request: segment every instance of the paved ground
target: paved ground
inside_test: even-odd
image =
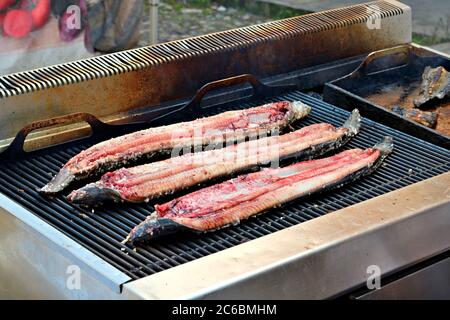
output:
[[[413,32],[430,36],[439,35],[437,36],[450,39],[450,0],[402,0],[401,2],[408,5],[412,8],[413,18]],[[258,0],[261,1],[268,2],[292,7],[297,9],[301,9],[311,11],[317,11],[329,9],[371,1],[369,0],[365,1],[349,0]]]

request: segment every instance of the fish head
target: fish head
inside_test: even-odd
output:
[[[137,245],[146,243],[157,238],[174,234],[183,229],[182,226],[170,219],[160,218],[155,213],[151,215],[144,221],[133,229],[128,236],[122,243],[126,245],[136,246]]]
[[[104,187],[99,186],[94,183],[91,183],[80,189],[73,191],[67,198],[67,200],[75,204],[80,204],[88,206],[95,206],[107,202],[115,201],[117,202],[122,201],[122,199],[119,192],[110,188]]]

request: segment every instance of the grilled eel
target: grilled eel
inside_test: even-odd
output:
[[[450,74],[444,67],[440,66],[436,68],[432,68],[429,66],[426,67],[422,76],[422,81],[419,94],[417,98],[413,102],[416,108],[420,108],[427,104],[433,100],[443,99],[445,97],[449,96],[450,92]]]
[[[293,132],[278,136],[272,136],[229,146],[221,149],[187,154],[162,161],[129,168],[123,168],[113,172],[107,173],[98,182],[89,184],[78,190],[73,191],[67,198],[70,202],[90,206],[95,206],[107,201],[143,202],[184,189],[194,186],[206,181],[244,172],[265,165],[277,166],[280,159],[293,158],[302,159],[315,157],[340,147],[346,143],[359,132],[361,118],[357,109],[355,110],[343,126],[338,128],[326,123],[314,124]]]
[[[320,192],[340,187],[374,171],[393,150],[393,142],[392,137],[386,137],[383,141],[372,148],[348,150],[327,158],[296,163],[287,167],[275,169],[265,169],[258,172],[240,176],[236,178],[189,194],[160,205],[156,205],[156,212],[151,215],[143,222],[132,230],[123,243],[134,246],[146,243],[153,239],[183,231],[208,232],[236,224],[243,220],[294,200]]]
[[[393,112],[410,120],[416,122],[425,126],[431,128],[435,127],[437,122],[438,114],[437,112],[424,111],[417,109],[413,109],[405,108],[401,106],[396,105],[392,107],[392,112]]]
[[[39,191],[49,194],[57,193],[65,189],[70,183],[125,166],[130,162],[146,157],[150,158],[157,154],[171,153],[174,148],[196,147],[213,144],[219,145],[228,140],[242,141],[273,130],[282,130],[293,122],[310,114],[311,108],[299,101],[295,102],[281,101],[249,109],[234,111],[230,111],[217,115],[188,122],[178,123],[166,126],[151,128],[122,136],[99,143],[83,151],[69,160],[51,181]]]

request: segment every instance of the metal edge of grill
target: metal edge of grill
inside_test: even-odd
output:
[[[92,279],[93,285],[85,284],[89,289],[93,289],[94,285],[100,286],[104,286],[109,289],[102,292],[113,291],[111,298],[120,293],[122,284],[129,282],[132,279],[66,235],[54,229],[52,225],[47,223],[16,202],[1,193],[0,194],[0,226],[3,231],[16,230],[25,230],[29,232],[26,236],[21,232],[15,235],[11,235],[2,239],[3,243],[16,248],[22,254],[36,258],[36,252],[40,252],[41,257],[34,261],[45,265],[53,259],[46,259],[54,254],[58,258],[52,261],[60,261],[57,267],[61,267],[64,272],[72,272],[76,273],[80,272],[80,276],[86,279]],[[22,228],[16,228],[9,225],[9,221],[2,216],[5,214],[13,214],[14,224],[20,224]],[[19,245],[21,237],[29,237],[31,233],[35,241],[23,243]],[[44,249],[48,251],[47,247],[54,252],[41,252]],[[23,277],[26,278],[26,270],[24,269]],[[6,274],[9,270],[2,269]],[[51,272],[51,270],[46,270],[43,272]],[[7,255],[2,256],[6,259]],[[15,268],[21,268],[19,265]],[[0,289],[0,297],[2,292]],[[80,294],[80,298],[84,297]]]

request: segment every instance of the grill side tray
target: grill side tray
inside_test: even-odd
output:
[[[404,45],[372,53],[367,58],[354,72],[341,78],[325,84],[323,95],[325,101],[348,110],[358,108],[363,116],[384,124],[421,139],[428,141],[444,148],[450,149],[450,137],[441,134],[435,130],[401,116],[361,96],[363,91],[365,96],[369,93],[375,93],[377,88],[381,86],[385,88],[400,81],[404,77],[412,80],[420,78],[426,66],[438,67],[443,66],[450,70],[450,58],[433,53],[427,50],[409,45]]]

